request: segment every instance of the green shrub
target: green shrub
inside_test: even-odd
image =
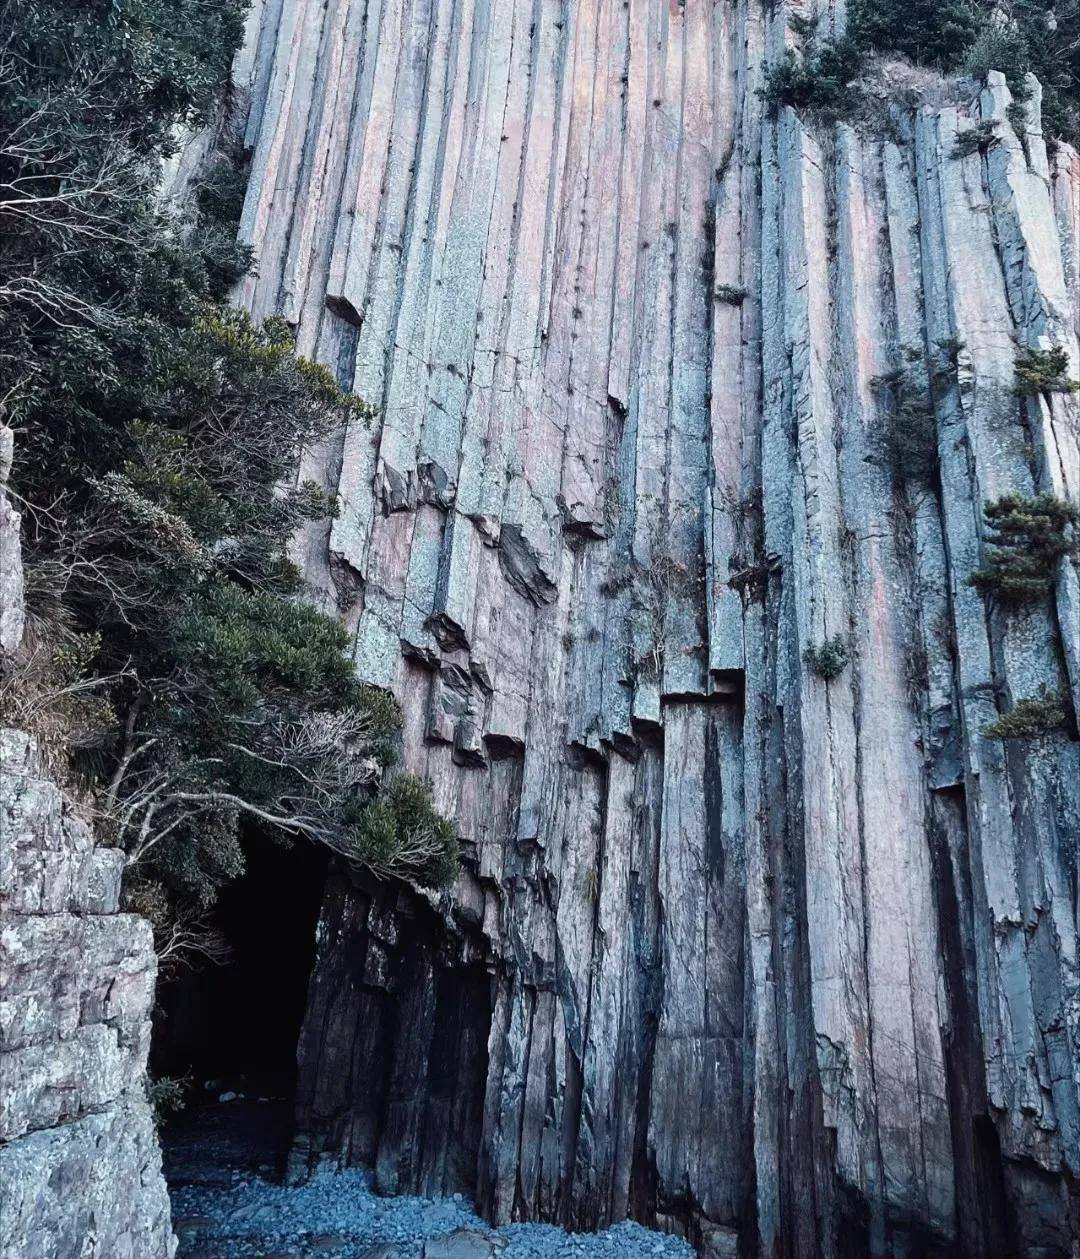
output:
[[[1080,518],[1077,508],[1049,494],[1032,497],[1010,494],[983,506],[991,543],[985,563],[969,580],[983,595],[994,595],[1007,604],[1022,604],[1038,600],[1053,588],[1058,563],[1073,547],[1069,534]]]
[[[1016,702],[1013,708],[983,730],[983,738],[1002,741],[1023,738],[1033,738],[1053,733],[1061,729],[1066,721],[1066,712],[1061,697],[1043,692],[1042,696],[1023,699]]]
[[[1070,393],[1080,390],[1080,383],[1068,377],[1069,365],[1068,353],[1063,347],[1055,346],[1048,350],[1024,348],[1017,355],[1015,363],[1016,389],[1018,394],[1026,396],[1048,393]]]
[[[891,405],[886,432],[888,454],[894,475],[901,482],[911,484],[928,484],[933,482],[938,468],[937,424],[932,395],[928,384],[919,378],[910,365],[875,379],[870,384],[889,399]]]
[[[763,94],[767,106],[774,113],[784,106],[815,112],[828,119],[842,117],[853,109],[859,98],[852,84],[861,72],[863,59],[860,49],[850,38],[840,37],[810,42],[801,56],[789,47],[782,58],[768,68]]]
[[[430,883],[450,877],[448,833],[419,784],[393,789],[421,821],[406,825],[400,802],[389,806],[396,824],[379,845],[357,845],[359,821],[379,798],[383,770],[394,760],[400,716],[393,698],[357,682],[349,637],[337,620],[309,607],[289,547],[298,527],[333,514],[336,502],[317,485],[294,483],[302,452],[372,413],[324,367],[295,356],[293,332],[281,318],[258,323],[223,305],[223,295],[252,261],[235,239],[246,179],[243,154],[220,153],[183,214],[160,205],[156,180],[181,126],[207,121],[216,111],[243,25],[244,0],[0,0],[6,67],[0,78],[0,174],[9,192],[0,202],[0,394],[18,431],[14,489],[29,505],[23,545],[29,573],[51,609],[48,657],[36,683],[24,671],[0,678],[0,701],[35,715],[39,691],[55,677],[96,697],[98,724],[93,743],[74,749],[74,766],[96,801],[107,838],[128,853],[127,896],[150,908],[164,950],[190,936],[220,887],[244,869],[239,830],[245,823],[282,842],[306,840]],[[77,660],[54,659],[55,651],[93,643]],[[416,842],[422,830],[439,841],[426,851]]]
[[[975,5],[968,0],[904,0],[904,4],[891,0],[855,0],[849,10],[849,27],[852,38],[861,46],[885,54],[903,56],[915,63],[949,71],[962,61],[980,31],[984,18]]]
[[[996,128],[996,122],[990,119],[977,122],[969,129],[957,132],[952,154],[953,158],[960,159],[979,153],[985,153],[995,138]]]
[[[395,776],[376,801],[361,806],[343,851],[360,864],[379,873],[399,874],[406,871],[419,881],[434,887],[443,886],[452,880],[458,868],[458,841],[455,826],[437,812],[425,785],[415,776]]]
[[[845,637],[840,634],[826,638],[820,645],[810,645],[805,649],[803,660],[815,675],[827,681],[835,679],[847,668],[851,659],[850,649]]]
[[[185,1109],[187,1102],[187,1095],[191,1087],[191,1081],[188,1077],[179,1078],[164,1076],[153,1078],[147,1076],[145,1080],[145,1094],[152,1110],[155,1124],[159,1126],[171,1116]]]

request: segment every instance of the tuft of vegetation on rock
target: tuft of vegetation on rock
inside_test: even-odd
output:
[[[1069,378],[1069,356],[1063,347],[1056,346],[1049,349],[1025,348],[1018,353],[1015,362],[1016,391],[1022,396],[1031,396],[1046,393],[1071,393],[1080,390],[1080,382]]]
[[[182,947],[211,954],[203,916],[221,885],[243,870],[239,828],[249,823],[282,841],[301,839],[324,844],[354,861],[435,885],[452,877],[457,839],[416,780],[390,780],[401,714],[390,696],[358,683],[344,628],[308,603],[288,546],[298,527],[333,514],[337,504],[319,486],[294,480],[302,450],[372,413],[323,367],[295,355],[292,330],[279,318],[257,324],[222,300],[253,262],[235,235],[246,183],[246,154],[224,150],[182,212],[161,205],[156,179],[180,129],[214,116],[242,29],[244,0],[0,0],[5,43],[0,99],[0,392],[19,456],[12,485],[23,511],[31,627],[24,652],[0,679],[0,703],[7,717],[71,751],[73,769],[93,795],[103,836],[128,851],[127,897],[151,913],[164,952]]]
[[[977,122],[969,128],[958,132],[952,152],[954,158],[960,159],[980,153],[985,154],[995,139],[996,123],[992,118]]]
[[[984,515],[990,534],[990,545],[984,565],[972,575],[969,582],[985,595],[993,595],[1006,604],[1020,605],[1037,601],[1054,588],[1058,562],[1075,547],[1070,535],[1080,519],[1080,512],[1071,504],[1045,493],[1032,497],[1011,493],[984,505]]]
[[[805,663],[815,675],[829,682],[839,676],[849,665],[851,658],[850,648],[844,636],[838,634],[827,638],[820,644],[807,646],[803,658]]]
[[[145,1093],[151,1109],[156,1127],[160,1126],[172,1116],[182,1111],[186,1108],[191,1082],[187,1077],[180,1078],[165,1076],[153,1077],[147,1076],[145,1080]]]
[[[888,424],[885,433],[888,456],[895,476],[902,484],[926,485],[934,483],[938,467],[937,423],[930,386],[909,362],[899,369],[871,381],[871,385],[889,404]]]
[[[1051,734],[1063,728],[1066,721],[1066,713],[1061,696],[1044,693],[1040,696],[1018,700],[1011,709],[983,730],[983,738],[995,740],[1029,739]]]

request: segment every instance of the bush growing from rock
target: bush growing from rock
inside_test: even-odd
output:
[[[988,739],[1003,741],[1024,738],[1033,738],[1053,733],[1065,726],[1066,712],[1060,696],[1045,693],[1039,696],[1018,700],[1011,709],[984,729],[983,736]]]
[[[1032,497],[1010,494],[985,504],[984,511],[991,542],[984,565],[972,575],[969,582],[985,595],[994,595],[1007,604],[1022,604],[1038,600],[1053,588],[1058,562],[1074,548],[1070,533],[1080,519],[1077,508],[1047,493]]]
[[[1017,354],[1015,362],[1016,390],[1022,397],[1046,393],[1070,393],[1080,390],[1080,383],[1070,378],[1068,374],[1070,364],[1067,352],[1063,347],[1056,346],[1046,350],[1026,347]]]
[[[781,59],[773,64],[767,72],[763,96],[772,113],[786,105],[799,110],[811,110],[829,118],[842,117],[852,109],[858,99],[851,85],[861,71],[863,61],[862,53],[853,40],[844,37],[819,40],[811,39],[802,55],[789,48]]]
[[[893,473],[900,482],[910,484],[927,484],[933,482],[938,466],[937,424],[931,392],[926,380],[921,380],[910,364],[891,373],[874,379],[871,383],[876,390],[888,397],[891,404],[886,433],[886,442]]]
[[[826,681],[831,681],[840,675],[850,663],[851,656],[847,641],[843,635],[838,634],[827,638],[821,644],[808,646],[804,653],[804,661],[814,674]]]
[[[952,153],[953,158],[961,159],[979,153],[985,153],[995,138],[996,124],[993,119],[978,121],[968,129],[959,131],[956,136]]]

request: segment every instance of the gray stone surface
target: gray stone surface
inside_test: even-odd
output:
[[[762,116],[762,65],[793,39],[788,3],[645,0],[261,0],[237,71],[254,158],[242,230],[260,258],[237,298],[257,315],[284,312],[300,343],[382,410],[302,468],[340,494],[339,516],[297,544],[316,598],[345,617],[361,672],[405,703],[405,758],[457,822],[468,862],[449,906],[331,880],[301,1058],[297,1171],[322,1153],[372,1162],[385,1190],[474,1190],[487,1216],[598,1225],[630,1213],[727,1253],[815,1255],[951,1253],[1067,1258],[1080,1230],[1080,974],[1077,953],[1080,748],[1072,734],[1003,745],[981,735],[999,712],[1046,687],[1080,704],[1079,574],[1063,561],[1052,602],[1008,616],[968,584],[985,551],[983,501],[1010,490],[1080,497],[1076,396],[1018,399],[1012,388],[1015,346],[1064,345],[1079,376],[1080,159],[1041,140],[1036,90],[1019,117],[1000,74],[984,88],[923,77],[876,131]],[[937,465],[923,481],[889,459],[890,403],[874,379],[909,362],[935,387],[930,441]],[[849,642],[851,665],[827,683],[804,664],[805,650],[836,634]],[[989,151],[956,158],[956,136],[984,119],[996,124]]]
[[[175,1250],[156,1134],[144,1087],[156,964],[150,927],[141,918],[117,912],[122,853],[94,847],[93,833],[42,769],[34,740],[19,731],[0,730],[0,905],[4,911],[0,932],[0,1254],[5,1259],[167,1259]]]
[[[24,580],[20,545],[21,515],[14,507],[6,490],[13,457],[14,433],[8,426],[0,424],[0,655],[14,653],[22,641],[25,619]]]

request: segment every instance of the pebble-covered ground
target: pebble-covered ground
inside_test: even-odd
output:
[[[279,1117],[269,1105],[239,1101],[200,1109],[165,1134],[165,1165],[170,1184],[174,1226],[180,1241],[178,1259],[300,1259],[322,1255],[332,1259],[581,1259],[692,1259],[693,1251],[684,1241],[625,1222],[601,1234],[569,1234],[555,1226],[531,1224],[489,1229],[461,1196],[439,1200],[405,1197],[383,1198],[372,1192],[367,1171],[321,1171],[302,1186],[289,1188],[280,1183],[273,1151]]]

